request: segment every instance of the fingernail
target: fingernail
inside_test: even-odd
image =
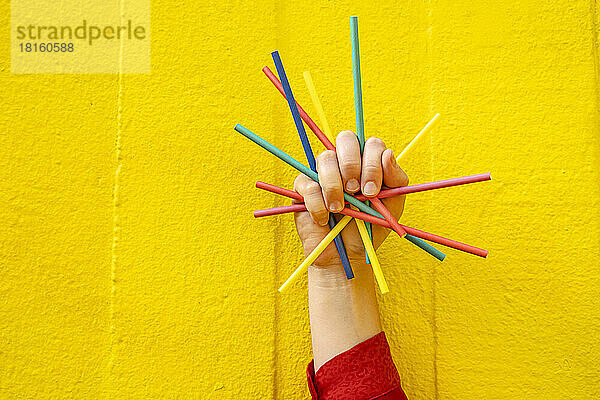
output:
[[[370,181],[366,183],[364,188],[363,190],[363,194],[367,196],[373,196],[375,195],[377,191],[377,187],[375,183],[372,181]]]
[[[333,201],[330,205],[330,211],[334,212],[338,212],[342,210],[342,208],[343,208],[341,203],[337,201]]]
[[[360,188],[359,182],[356,179],[352,178],[346,184],[346,190],[350,192],[355,192],[359,190]]]

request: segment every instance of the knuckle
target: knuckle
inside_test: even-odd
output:
[[[361,167],[361,163],[360,160],[356,159],[347,159],[342,162],[341,167],[344,170],[350,172],[356,172],[360,171]]]
[[[385,147],[385,144],[383,140],[379,138],[375,137],[371,137],[367,139],[366,144],[369,144],[369,146],[384,147]]]
[[[351,131],[347,130],[343,130],[345,131],[342,131],[338,134],[337,139],[343,139],[345,140],[346,138],[355,137],[355,133]]]
[[[297,189],[301,187],[304,182],[303,177],[305,176],[302,174],[300,174],[295,178],[294,183],[294,187]]]
[[[304,191],[308,197],[309,196],[320,195],[321,192],[321,188],[319,184],[313,181],[310,182],[305,184],[304,187]]]
[[[336,185],[335,186],[325,187],[323,189],[324,196],[327,198],[332,198],[338,195],[341,191],[341,187],[340,187]]]
[[[329,212],[325,209],[318,209],[320,210],[316,210],[311,213],[313,217],[316,221],[325,221],[328,217]]]
[[[312,187],[316,185],[316,189],[312,189],[314,191],[318,191],[320,187],[319,188],[319,184],[314,181],[303,174],[299,174],[296,178],[293,186],[295,191],[303,195],[310,194]]]
[[[409,183],[409,178],[407,174],[406,174],[403,170],[400,178],[402,186],[407,186]]]
[[[335,159],[336,155],[335,151],[331,150],[326,150],[318,155],[317,157],[317,161],[321,162],[325,162],[330,161],[333,159]]]
[[[363,171],[365,175],[376,175],[381,174],[382,170],[381,167],[373,164],[366,164]]]

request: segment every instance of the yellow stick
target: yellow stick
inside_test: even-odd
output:
[[[307,270],[308,266],[312,264],[325,249],[343,229],[353,218],[345,215],[336,225],[325,237],[294,272],[287,280],[279,289],[280,293],[302,273]]]
[[[420,132],[408,145],[400,154],[396,159],[396,162],[399,162],[400,160],[407,152],[418,140],[418,139],[431,129],[437,120],[440,116],[438,112],[432,119]]]
[[[365,223],[359,219],[355,219],[359,230],[360,235],[368,255],[373,269],[376,280],[380,288],[382,295],[390,291],[386,282],[374,248],[369,236]],[[330,141],[334,142],[335,138],[332,137],[331,131],[324,113],[324,111],[317,94],[311,75],[309,71],[305,71],[303,75],[314,106],[320,119],[324,132]],[[281,292],[292,279],[317,258],[324,249],[331,241],[335,235],[332,237],[314,257],[310,262],[307,262],[325,241],[322,241],[317,247],[279,290]],[[422,132],[428,128],[439,115],[438,113],[434,118]],[[348,217],[346,215],[336,226],[336,228]],[[331,235],[334,231],[333,229],[330,233]]]
[[[323,128],[324,133],[329,139],[333,143],[335,143],[335,139],[333,137],[325,116],[324,111],[318,97],[311,75],[309,71],[305,71],[303,74],[304,78],[314,106],[316,110]]]
[[[357,223],[358,229],[371,263],[372,268],[377,282],[379,287],[382,294],[389,292],[389,287],[388,289],[387,283],[383,275],[383,273],[373,245],[369,237],[367,229],[363,220],[355,219]]]
[[[318,114],[325,133],[332,143],[336,140],[332,137],[330,129],[325,116],[324,111],[318,97],[311,75],[309,71],[305,71],[303,75],[308,89],[310,93],[313,104]],[[367,248],[367,242],[371,243],[371,248],[372,246],[371,240],[367,240],[361,235],[365,248]],[[357,224],[360,225],[361,224],[366,227],[363,221],[359,219],[356,219]]]

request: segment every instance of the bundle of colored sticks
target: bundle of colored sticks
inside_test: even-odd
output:
[[[340,231],[354,218],[365,248],[367,263],[371,265],[377,283],[382,293],[387,293],[389,289],[372,243],[371,223],[390,229],[442,262],[446,255],[425,241],[428,241],[486,258],[489,251],[400,224],[382,202],[384,198],[491,180],[490,172],[474,175],[390,189],[381,190],[376,197],[368,198],[363,195],[343,194],[346,201],[345,208],[339,213],[345,216],[337,222],[332,213],[329,216],[330,231],[326,236],[279,289],[280,293],[302,274],[318,257],[333,240],[334,242],[347,278],[352,279],[354,274],[348,258]],[[299,162],[243,126],[237,124],[234,129],[275,156],[315,181],[319,182],[315,159],[303,123],[304,122],[328,150],[335,150],[330,130],[309,71],[305,71],[304,77],[315,108],[318,114],[325,134],[295,100],[278,52],[272,53],[279,80],[267,66],[262,70],[287,101],[308,161],[308,167]],[[365,140],[363,115],[357,16],[350,19],[356,118],[356,129],[361,151],[363,151]],[[256,211],[253,216],[261,217],[292,212],[306,211],[302,196],[297,192],[258,181],[255,187],[296,200],[298,204]],[[440,114],[436,114],[433,118],[397,157],[397,161],[433,126]]]

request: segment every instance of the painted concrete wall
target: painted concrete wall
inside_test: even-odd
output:
[[[600,271],[598,158],[599,154],[598,15],[596,1],[508,2],[433,1],[405,2],[190,2],[152,0],[152,75],[11,75],[9,57],[9,4],[2,3],[0,78],[1,229],[0,256],[0,397],[4,399],[191,398],[206,399],[307,398],[304,368],[311,357],[305,283],[281,297],[275,290],[303,258],[290,216],[253,220],[251,210],[285,204],[281,199],[252,189],[256,179],[290,187],[295,173],[232,132],[239,121],[300,159],[303,154],[285,104],[260,71],[274,48],[280,51],[299,102],[314,114],[300,74],[310,68],[333,130],[355,128],[348,16],[359,15],[367,137],[377,135],[398,151],[437,111],[444,117],[433,133],[406,158],[403,165],[414,183],[492,171],[493,182],[409,196],[404,222],[491,250],[487,261],[451,250],[442,264],[391,236],[379,252],[392,292],[380,299],[384,325],[407,393],[411,399],[590,399],[600,397]]]

